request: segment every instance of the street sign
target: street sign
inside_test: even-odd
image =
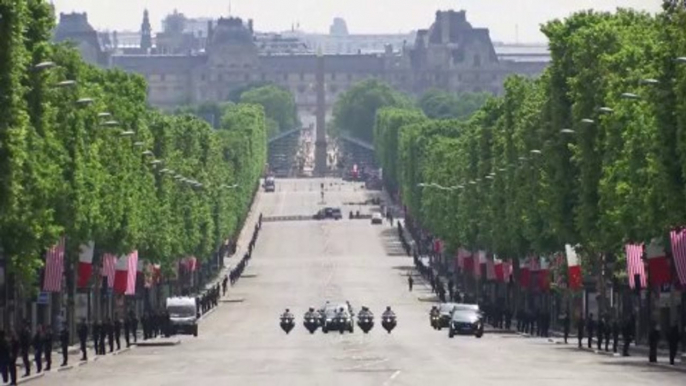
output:
[[[49,304],[49,293],[47,292],[40,292],[37,298],[37,299],[36,303],[39,304],[45,305]]]

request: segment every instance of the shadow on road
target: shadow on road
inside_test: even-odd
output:
[[[385,229],[381,232],[381,238],[383,245],[385,251],[388,256],[397,256],[408,257],[397,235],[397,230],[394,228],[389,228]]]

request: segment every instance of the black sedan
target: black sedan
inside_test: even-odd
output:
[[[449,337],[451,338],[458,334],[474,335],[478,338],[482,338],[484,331],[484,326],[481,314],[477,309],[464,307],[460,308],[456,307],[452,314],[449,329]]]
[[[340,208],[327,207],[318,211],[318,213],[314,215],[314,219],[318,220],[329,219],[333,219],[338,220],[342,219],[342,213],[340,209]]]

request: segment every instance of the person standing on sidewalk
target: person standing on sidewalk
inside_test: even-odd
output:
[[[100,355],[100,349],[101,325],[99,321],[95,320],[92,324],[91,331],[92,337],[95,353],[95,355]]]
[[[86,322],[85,318],[82,318],[80,323],[77,328],[77,333],[79,338],[81,353],[82,351],[82,356],[81,361],[88,361],[87,354],[87,348],[86,343],[88,336],[88,326]],[[97,339],[94,339],[94,345],[97,341]],[[96,355],[97,353],[97,344],[96,346]]]
[[[134,344],[135,343],[137,343],[137,334],[138,320],[134,311],[132,309],[129,314],[129,319],[131,332]]]
[[[45,354],[46,366],[45,370],[48,371],[51,369],[52,359],[53,338],[53,334],[50,326],[48,325],[45,329],[43,336],[43,349]]]
[[[42,365],[43,345],[44,343],[42,330],[42,326],[38,325],[35,333],[33,339],[34,358],[36,363],[37,373],[42,373]]]
[[[9,380],[10,350],[10,348],[7,339],[6,339],[4,331],[0,330],[0,373],[2,376],[3,383],[7,383]]]
[[[599,317],[597,325],[597,347],[598,351],[602,350],[603,343],[603,339],[605,332],[605,320],[603,317]]]
[[[29,359],[29,352],[31,344],[31,333],[29,324],[26,320],[24,323],[24,327],[21,332],[19,338],[19,343],[22,360],[24,366],[25,372],[24,377],[30,376],[31,368],[31,363]]]
[[[587,321],[586,326],[588,337],[587,345],[589,349],[592,348],[592,342],[594,334],[595,328],[595,322],[593,318],[593,313],[590,313]]]
[[[20,351],[20,344],[16,334],[13,330],[10,334],[9,346],[10,352],[9,370],[10,386],[17,386],[17,371],[16,364]]]
[[[649,336],[649,363],[657,363],[657,349],[660,338],[660,325],[652,321]]]
[[[584,333],[585,323],[582,315],[579,315],[577,322],[577,330],[578,348],[582,348],[583,347],[583,343]]]
[[[567,344],[570,331],[570,318],[568,313],[566,313],[562,315],[562,320],[564,339],[564,343]]]
[[[669,348],[669,357],[671,365],[675,365],[675,359],[677,352],[679,343],[681,339],[681,335],[677,324],[673,324],[668,332],[667,337]]]
[[[121,337],[121,321],[118,315],[115,315],[113,326],[114,339],[116,346],[116,350],[120,350],[121,348],[121,343],[120,345]]]
[[[130,330],[131,322],[129,318],[125,317],[123,322],[124,332],[124,337],[127,349],[129,346],[130,348],[130,340],[131,342],[130,334]]]
[[[114,328],[112,322],[110,318],[107,318],[105,322],[103,324],[104,335],[108,336],[107,337],[107,342],[109,347],[109,351],[111,354],[114,350]]]
[[[70,335],[69,330],[66,324],[62,324],[62,329],[59,336],[61,349],[62,358],[62,362],[61,367],[68,366],[68,348],[70,341]]]
[[[408,287],[410,292],[412,292],[413,288],[413,279],[411,273],[409,273],[408,276]]]
[[[626,357],[629,356],[629,347],[633,337],[635,330],[635,326],[633,322],[633,315],[630,315],[625,321],[623,325],[622,333],[623,337],[623,345],[622,356]]]
[[[620,332],[620,324],[617,317],[616,317],[614,318],[613,319],[612,327],[613,349],[613,353],[617,353],[618,349],[618,344]]]

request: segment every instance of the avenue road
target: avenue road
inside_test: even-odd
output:
[[[444,384],[525,386],[550,385],[684,385],[685,374],[647,366],[643,357],[633,361],[590,354],[535,338],[528,339],[512,334],[488,334],[481,339],[466,336],[448,339],[446,330],[438,332],[431,329],[428,320],[429,304],[418,299],[429,294],[423,284],[416,285],[414,292],[408,292],[405,275],[413,260],[401,254],[395,230],[388,225],[374,226],[367,220],[348,220],[349,209],[368,213],[372,206],[343,207],[342,202],[365,201],[367,193],[357,185],[327,179],[326,204],[343,208],[344,220],[265,222],[250,266],[228,296],[243,302],[225,302],[201,324],[199,338],[183,337],[182,344],[169,347],[142,347],[68,371],[49,374],[30,383],[37,385],[64,386],[96,385],[100,386],[279,385],[439,385]],[[301,315],[311,306],[320,307],[326,300],[337,301],[349,300],[357,310],[362,305],[368,305],[378,318],[387,304],[392,306],[398,316],[398,327],[389,335],[378,325],[366,336],[356,329],[354,334],[310,334],[301,326]],[[277,180],[277,192],[260,196],[257,210],[266,216],[312,214],[320,207],[319,180]],[[298,316],[298,326],[289,336],[278,327],[278,316],[287,306]]]

